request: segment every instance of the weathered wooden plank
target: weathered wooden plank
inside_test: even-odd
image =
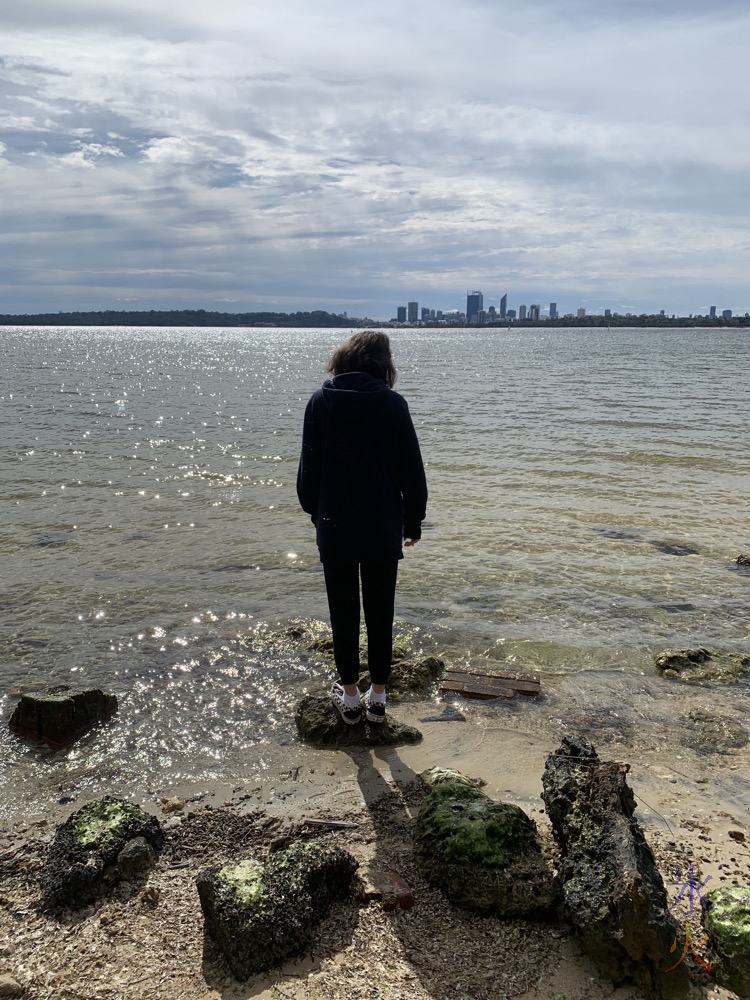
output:
[[[465,680],[456,681],[443,677],[439,687],[441,692],[462,693],[465,686]]]
[[[512,698],[516,693],[534,697],[540,693],[540,682],[532,678],[517,678],[504,675],[489,675],[474,671],[452,669],[445,671],[441,680],[440,687],[441,692],[459,693],[467,697],[490,698],[498,697],[507,698]]]

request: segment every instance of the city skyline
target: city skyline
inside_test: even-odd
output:
[[[736,315],[732,308],[722,308],[712,303],[706,310],[692,313],[680,313],[662,308],[651,312],[645,311],[619,310],[604,306],[600,311],[589,311],[584,305],[566,310],[559,309],[558,300],[551,300],[546,307],[539,303],[520,303],[515,307],[508,307],[508,292],[492,297],[500,303],[498,308],[493,303],[484,308],[484,294],[479,288],[466,292],[466,305],[464,311],[458,307],[442,308],[420,305],[418,300],[409,301],[408,307],[398,305],[394,316],[390,317],[390,322],[411,324],[420,321],[447,321],[463,318],[468,325],[479,324],[509,319],[538,321],[542,319],[550,319],[591,316],[631,316],[649,315],[673,318],[691,318],[702,315],[713,321],[719,317],[728,319]]]
[[[395,303],[414,301],[455,308],[469,289],[484,289],[484,308],[499,307],[503,288],[512,288],[515,307],[557,301],[560,311],[704,314],[712,304],[743,315],[750,307],[748,268],[750,134],[745,127],[744,41],[750,28],[750,10],[739,0],[640,0],[606,5],[596,0],[429,0],[364,2],[281,0],[272,5],[133,0],[126,6],[114,0],[5,0],[0,48],[0,168],[3,180],[3,227],[0,236],[0,310],[17,313],[77,309],[325,310],[390,320]]]

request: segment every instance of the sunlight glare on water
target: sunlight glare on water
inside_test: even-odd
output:
[[[4,328],[0,333],[9,374],[0,401],[0,487],[3,496],[0,679],[6,716],[20,690],[52,682],[100,686],[117,693],[121,707],[105,742],[94,737],[65,756],[69,773],[127,775],[161,769],[186,778],[260,767],[271,752],[293,740],[292,708],[310,678],[327,683],[332,671],[324,655],[309,652],[289,624],[325,618],[327,608],[312,525],[296,503],[295,483],[304,404],[321,380],[328,355],[346,333],[338,330]],[[750,395],[738,374],[748,370],[750,339],[744,330],[419,330],[391,331],[401,390],[410,404],[427,465],[430,500],[423,540],[401,563],[397,626],[417,645],[463,661],[504,662],[551,680],[581,671],[621,669],[634,677],[650,668],[652,652],[671,644],[746,649],[750,637],[749,576],[732,559],[750,547],[748,528]],[[6,733],[1,751],[13,770],[32,758]]]

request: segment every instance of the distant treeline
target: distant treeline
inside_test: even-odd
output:
[[[316,327],[347,328],[385,326],[391,325],[367,319],[360,319],[318,310],[306,312],[284,313],[270,312],[228,313],[199,310],[102,311],[82,311],[33,314],[0,315],[0,325],[41,326],[235,327]],[[610,316],[595,315],[558,317],[554,319],[530,320],[488,320],[482,326],[503,328],[558,327],[590,327],[594,328],[625,327],[673,328],[678,327],[750,327],[750,316],[719,317],[712,319],[706,316],[672,317],[653,314],[630,315],[617,314]],[[425,321],[415,325],[425,327],[466,326],[465,321]]]
[[[308,327],[351,327],[361,325],[362,321],[318,310],[310,312],[282,313],[270,312],[238,313],[223,313],[199,309],[195,310],[105,311],[84,311],[11,315],[0,315],[0,325],[94,326],[234,327],[261,326]]]

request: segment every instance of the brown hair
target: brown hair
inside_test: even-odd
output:
[[[350,372],[363,372],[384,380],[391,389],[395,383],[397,375],[391,353],[389,337],[383,331],[365,330],[356,333],[347,341],[335,349],[328,363],[326,371],[334,375]]]

